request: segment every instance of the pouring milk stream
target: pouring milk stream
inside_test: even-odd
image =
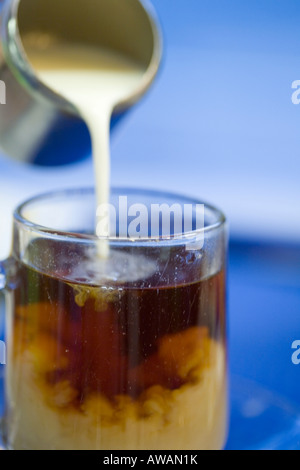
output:
[[[146,71],[142,66],[123,55],[111,50],[60,41],[55,38],[37,36],[33,34],[23,38],[23,44],[29,61],[40,79],[49,87],[72,103],[77,109],[88,126],[91,135],[95,174],[97,206],[109,203],[110,189],[110,121],[115,106],[133,93],[141,81]],[[108,254],[108,243],[102,241],[99,245],[99,255],[105,258]],[[97,236],[102,237],[108,235],[97,230]]]

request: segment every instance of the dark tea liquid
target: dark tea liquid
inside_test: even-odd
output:
[[[136,282],[134,286],[109,282],[105,285],[85,284],[84,272],[82,272],[82,282],[65,282],[62,272],[53,277],[39,272],[21,263],[19,288],[15,291],[15,319],[17,338],[16,343],[25,346],[36,342],[47,362],[42,378],[51,386],[68,381],[75,393],[69,405],[80,407],[89,394],[100,393],[112,400],[119,395],[127,395],[136,399],[149,387],[157,385],[173,390],[192,380],[192,370],[182,371],[189,356],[205,349],[207,338],[222,339],[224,332],[224,275],[223,271],[207,279],[178,285],[160,286],[154,272],[149,279]],[[68,269],[67,263],[63,268]]]

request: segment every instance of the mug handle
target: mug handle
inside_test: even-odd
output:
[[[0,294],[5,292],[5,291],[7,287],[7,271],[6,267],[7,265],[7,261],[1,262],[0,260]],[[1,341],[2,338],[0,336],[0,367],[6,364],[6,354],[4,341]],[[3,319],[4,314],[0,309],[0,333],[2,333],[4,326],[4,324]],[[2,377],[2,372],[3,372],[0,368],[0,380]],[[0,405],[0,410],[1,408],[1,403]],[[0,396],[1,398],[1,393]]]
[[[6,285],[6,270],[5,265],[6,267],[6,261],[2,262],[0,260],[0,292],[1,292],[5,289]],[[0,4],[1,2],[1,0],[0,0]]]
[[[4,449],[3,448],[3,444],[2,439],[3,431],[2,427],[3,423],[4,401],[4,370],[6,362],[6,347],[4,341],[0,341],[0,450]],[[7,284],[6,266],[6,262],[0,262],[0,293],[5,292]],[[4,329],[3,317],[5,313],[0,310],[0,330],[2,333],[2,326]],[[0,1],[1,6],[1,0]],[[1,309],[1,303],[0,307]],[[0,301],[1,302],[1,298]]]
[[[0,262],[0,293],[5,293],[9,291],[14,289],[16,282],[16,265],[15,260],[11,257],[4,261]],[[0,341],[0,366],[5,365],[6,363],[6,353],[4,343]],[[3,318],[1,318],[3,314],[0,309],[0,331],[1,333],[3,322]]]

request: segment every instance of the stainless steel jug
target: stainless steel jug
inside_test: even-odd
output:
[[[0,82],[6,86],[6,104],[0,104],[0,148],[7,155],[20,161],[51,166],[69,163],[83,158],[91,152],[90,136],[86,126],[71,103],[48,88],[39,80],[27,60],[22,43],[22,36],[30,32],[40,31],[60,36],[74,42],[80,42],[108,47],[126,54],[145,65],[147,72],[140,86],[133,95],[115,109],[112,119],[113,128],[121,117],[137,102],[150,86],[157,73],[161,59],[162,45],[159,25],[152,7],[143,0],[0,0]]]

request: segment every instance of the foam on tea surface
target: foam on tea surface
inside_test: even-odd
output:
[[[95,310],[99,312],[103,311],[107,308],[108,304],[117,300],[121,297],[126,284],[132,285],[134,283],[143,283],[155,274],[156,268],[156,263],[147,259],[145,256],[139,256],[110,250],[108,258],[104,258],[98,257],[96,252],[93,257],[91,249],[90,256],[83,261],[80,265],[75,267],[72,273],[72,278],[75,284],[70,284],[74,290],[76,304],[82,308],[89,300],[93,301]]]
[[[133,283],[139,281],[143,281],[153,276],[156,270],[156,262],[147,258],[142,255],[134,255],[129,253],[111,250],[108,258],[106,259],[97,258],[97,254],[94,249],[87,252],[89,256],[79,265],[75,267],[72,273],[72,277],[74,282],[82,283],[95,286],[105,284],[124,285],[124,283]]]

